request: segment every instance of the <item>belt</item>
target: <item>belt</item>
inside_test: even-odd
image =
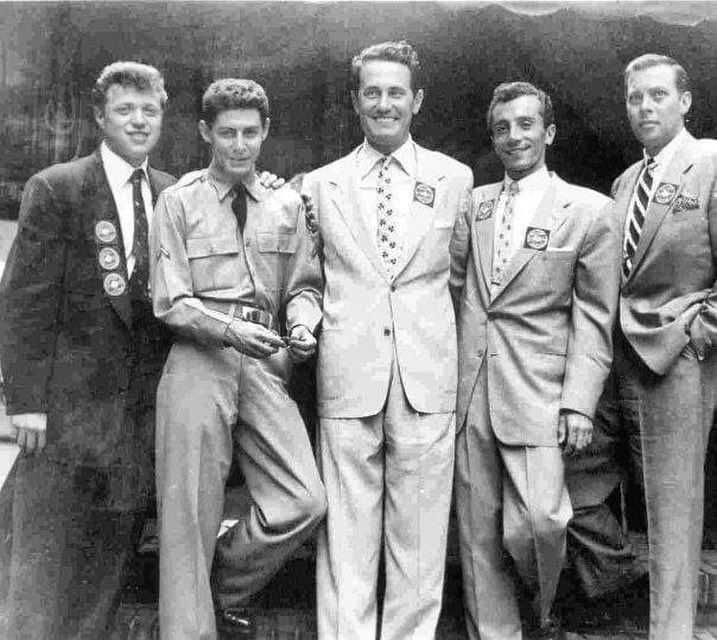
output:
[[[271,313],[259,308],[232,303],[223,303],[215,301],[209,302],[205,301],[204,303],[208,308],[245,321],[255,323],[263,326],[268,329],[274,328],[274,318]]]

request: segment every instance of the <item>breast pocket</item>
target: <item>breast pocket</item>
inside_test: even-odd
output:
[[[291,254],[295,253],[297,245],[297,239],[295,233],[269,232],[258,232],[257,235],[258,250],[260,253]]]
[[[204,237],[187,239],[187,254],[189,261],[194,291],[198,293],[206,291],[213,291],[232,288],[237,286],[240,277],[239,268],[239,247],[236,237],[225,236],[223,237]]]

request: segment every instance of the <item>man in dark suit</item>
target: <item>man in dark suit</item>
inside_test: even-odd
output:
[[[51,167],[31,177],[24,190],[17,233],[0,286],[0,361],[5,381],[7,407],[22,453],[15,468],[13,506],[13,537],[5,638],[40,640],[108,638],[108,625],[115,608],[153,486],[152,457],[155,390],[169,342],[167,329],[154,318],[148,293],[147,229],[155,198],[174,178],[147,166],[147,156],[159,138],[166,95],[163,78],[153,66],[119,61],[104,68],[93,89],[95,117],[105,139],[93,155]]]
[[[633,132],[644,147],[644,158],[625,171],[613,185],[614,212],[623,235],[622,277],[619,316],[612,375],[626,430],[640,446],[648,529],[650,584],[650,640],[687,640],[692,638],[703,513],[704,462],[717,396],[717,282],[717,141],[691,137],[683,123],[692,103],[686,71],[671,57],[649,54],[630,61],[625,72],[626,109]]]

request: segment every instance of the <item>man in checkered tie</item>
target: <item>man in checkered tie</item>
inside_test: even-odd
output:
[[[440,610],[453,471],[456,382],[456,332],[449,288],[449,248],[460,211],[468,207],[472,176],[469,168],[442,154],[422,148],[409,136],[412,117],[420,111],[423,95],[418,57],[408,42],[390,42],[368,47],[352,60],[353,104],[366,139],[351,154],[306,176],[304,187],[313,197],[324,251],[326,284],[318,366],[319,458],[329,506],[327,523],[319,537],[317,560],[318,628],[320,640],[369,640],[379,635],[384,640],[434,637]],[[382,617],[377,633],[379,559],[384,555],[386,570]]]
[[[648,531],[650,587],[650,640],[687,640],[692,638],[703,515],[704,461],[714,414],[717,389],[717,359],[714,354],[717,330],[717,140],[695,139],[685,128],[685,118],[691,106],[690,81],[684,68],[672,58],[648,53],[630,62],[624,73],[627,114],[634,134],[643,146],[643,158],[628,169],[613,184],[614,214],[624,230],[620,306],[613,369],[595,422],[630,443],[637,478],[644,486]]]

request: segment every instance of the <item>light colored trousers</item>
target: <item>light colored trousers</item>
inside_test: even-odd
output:
[[[308,538],[325,514],[325,499],[305,427],[294,402],[289,398],[284,384],[290,366],[285,350],[264,360],[251,359],[231,349],[206,348],[195,343],[177,343],[172,347],[158,388],[156,472],[160,530],[160,584],[159,607],[161,640],[213,640],[217,637],[210,577],[218,533],[223,514],[225,486],[233,455],[237,455],[252,501],[247,514],[220,540],[222,565],[218,588],[219,607],[238,606],[263,586],[296,548]]]
[[[328,501],[327,521],[319,532],[317,562],[317,606],[319,640],[369,640],[377,637],[377,585],[380,554],[384,554],[386,577],[380,636],[382,640],[431,640],[434,636],[441,607],[454,459],[454,413],[421,414],[412,409],[405,396],[400,378],[394,363],[391,385],[383,412],[373,416],[353,419],[320,419],[320,464]]]
[[[543,619],[550,613],[565,558],[567,524],[573,514],[564,478],[564,467],[561,448],[555,447],[506,446],[496,439],[490,420],[485,365],[478,377],[464,427],[459,431],[456,441],[456,472],[455,491],[468,635],[473,640],[518,640],[522,637],[514,569],[532,594],[535,615]]]

